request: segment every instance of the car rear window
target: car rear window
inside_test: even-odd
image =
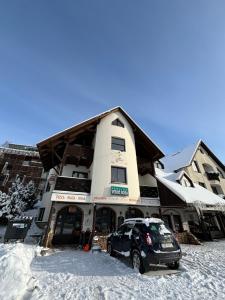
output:
[[[171,232],[167,229],[165,225],[161,223],[150,223],[149,226],[146,226],[147,230],[147,232],[148,232],[153,235],[166,235],[170,234],[171,236]]]

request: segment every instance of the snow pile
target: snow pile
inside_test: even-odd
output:
[[[145,299],[157,299],[161,300],[174,299],[184,300],[201,299],[225,299],[225,241],[206,243],[200,246],[188,245],[182,245],[182,249],[185,254],[181,262],[180,273],[174,275],[154,276],[140,275],[130,266],[129,259],[119,258],[112,258],[107,254],[102,252],[95,255],[85,252],[68,249],[61,251],[58,250],[47,256],[37,256],[33,261],[31,267],[33,276],[37,277],[39,286],[32,295],[30,299],[59,300],[69,299],[74,300],[85,300],[106,299],[110,300]]]
[[[1,284],[0,293],[0,299],[5,300],[18,300],[22,299],[27,290],[31,278],[31,274],[30,265],[33,258],[35,254],[35,247],[33,246],[26,245],[19,243],[15,244],[9,244],[5,245],[0,243],[0,286]]]

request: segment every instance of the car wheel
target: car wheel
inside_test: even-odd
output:
[[[142,274],[145,272],[144,266],[143,265],[143,261],[141,256],[138,250],[134,250],[132,253],[132,264],[133,268]]]
[[[168,268],[172,269],[173,270],[177,270],[179,267],[179,261],[173,263],[167,264]]]
[[[107,252],[108,252],[110,256],[114,256],[114,253],[111,243],[108,243],[107,248]]]

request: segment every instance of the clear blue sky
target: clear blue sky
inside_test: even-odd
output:
[[[121,105],[167,154],[175,151],[202,138],[224,163],[225,160],[225,0],[219,0],[133,0],[93,0],[60,1],[54,0],[0,1],[0,144],[7,140],[15,143],[34,144],[63,129],[112,107]]]

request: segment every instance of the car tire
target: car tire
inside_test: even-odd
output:
[[[111,243],[108,243],[107,246],[107,252],[108,252],[110,256],[115,256],[115,254],[112,247]]]
[[[180,266],[179,261],[173,263],[167,264],[168,268],[172,269],[173,270],[177,270],[179,267]]]
[[[139,251],[137,250],[133,250],[132,255],[132,264],[133,268],[137,270],[138,272],[139,270],[139,273],[143,274],[145,271],[144,265],[143,264],[143,260],[141,256]]]

